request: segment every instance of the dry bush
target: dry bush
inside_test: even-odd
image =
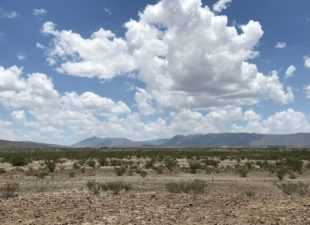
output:
[[[163,174],[164,170],[165,169],[163,165],[158,165],[160,166],[153,166],[153,170],[156,171],[157,174]]]
[[[89,181],[88,181],[86,185],[89,191],[96,195],[100,194],[101,189],[101,185],[100,183],[93,180]]]
[[[281,167],[277,169],[276,170],[276,176],[277,176],[279,180],[283,180],[283,179],[288,172],[288,169],[285,167]]]
[[[249,168],[247,166],[243,166],[237,169],[237,173],[238,173],[240,177],[247,177],[247,176],[249,172]]]
[[[195,174],[196,174],[197,170],[201,169],[202,167],[198,160],[194,159],[188,159],[189,169],[190,167],[190,173]]]
[[[289,174],[289,178],[292,179],[297,179],[297,177],[295,173],[291,172]]]
[[[86,172],[86,168],[85,167],[81,167],[80,170],[81,173],[85,173]]]
[[[4,168],[0,168],[0,174],[2,174],[6,173],[6,170]]]
[[[109,162],[107,158],[105,157],[100,157],[98,160],[99,165],[103,167],[108,166],[109,166]]]
[[[76,176],[76,175],[75,171],[70,171],[69,173],[69,177],[72,178]]]
[[[113,182],[108,182],[101,184],[101,187],[102,191],[111,191],[114,193],[112,194],[117,194],[121,191],[128,191],[132,189],[132,185],[121,181],[117,181]]]
[[[121,191],[128,191],[132,189],[132,185],[121,181],[108,182],[104,183],[100,183],[93,180],[87,182],[87,187],[89,191],[96,195],[100,194],[101,191],[110,191],[114,194],[118,194]]]
[[[251,190],[248,190],[243,192],[247,197],[254,197],[256,194],[256,192]]]
[[[49,175],[49,172],[45,169],[40,168],[38,169],[33,169],[33,167],[29,167],[27,171],[25,173],[26,176],[34,176],[38,178],[42,179]]]
[[[114,170],[117,176],[122,176],[126,173],[127,169],[127,168],[123,166],[121,167],[114,167]]]
[[[75,171],[76,170],[80,169],[80,167],[77,162],[74,162],[72,167]]]
[[[7,182],[9,183],[3,184],[0,188],[0,192],[1,192],[3,197],[6,198],[10,198],[15,197],[18,195],[15,193],[19,191],[19,183],[13,182]]]
[[[309,186],[310,185],[299,182],[300,183],[282,183],[280,186],[280,188],[284,194],[289,195],[296,195],[303,196],[309,193]]]
[[[196,194],[201,194],[205,193],[205,189],[207,185],[205,181],[197,180],[193,180],[195,181],[188,182],[184,181],[178,182],[170,182],[165,185],[167,190],[172,193],[177,193]]]
[[[176,159],[177,158],[170,157],[166,157],[164,160],[165,165],[167,169],[171,172],[172,172],[178,167],[178,163]]]
[[[143,178],[147,176],[148,172],[146,170],[138,169],[137,168],[136,173],[138,173],[142,178],[143,176]]]

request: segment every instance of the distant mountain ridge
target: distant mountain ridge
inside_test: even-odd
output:
[[[39,143],[27,141],[16,141],[0,140],[0,150],[7,149],[32,149],[49,148],[63,147],[65,146],[61,146],[50,144]]]
[[[94,137],[85,139],[73,145],[72,147],[80,148],[87,147],[93,148],[108,147],[254,147],[275,146],[298,147],[310,147],[310,133],[284,134],[275,134],[277,135],[269,134],[245,133],[212,133],[210,134],[184,135],[178,135],[168,139],[160,139],[145,141],[134,141],[124,138],[102,138]]]
[[[166,143],[169,139],[160,139],[147,141],[143,141],[139,142],[130,140],[126,138],[104,138],[92,137],[83,140],[71,146],[74,147],[78,148],[89,147],[93,148],[108,147],[135,147],[160,146]]]

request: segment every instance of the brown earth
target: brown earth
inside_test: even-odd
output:
[[[168,224],[281,224],[296,225],[301,224],[310,225],[310,196],[287,196],[275,185],[276,177],[263,173],[254,172],[249,174],[249,178],[241,178],[232,173],[208,175],[203,172],[196,174],[182,173],[166,173],[162,175],[158,175],[150,171],[149,175],[143,179],[140,175],[116,177],[112,168],[96,169],[89,169],[84,173],[77,173],[74,178],[69,178],[69,171],[64,170],[47,177],[43,181],[35,177],[26,177],[22,171],[12,171],[0,176],[0,185],[9,181],[16,181],[20,183],[21,189],[17,197],[8,199],[0,198],[0,225],[19,224],[56,224],[82,224],[86,225],[95,224],[159,224],[163,225]],[[198,195],[182,194],[172,194],[165,190],[165,183],[174,180],[193,180],[196,179],[207,180],[207,193]],[[88,192],[85,185],[88,180],[104,181],[121,180],[133,184],[133,189],[127,193],[123,192],[117,195],[110,193],[102,193],[97,196]],[[309,173],[305,173],[293,182],[301,181],[310,184],[310,178]],[[255,197],[250,197],[245,194],[246,190],[255,192]],[[286,182],[291,181],[286,177]]]

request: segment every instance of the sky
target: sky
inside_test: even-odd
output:
[[[33,141],[69,145],[87,137],[123,137],[135,140],[146,140],[183,135],[228,132],[249,132],[274,134],[310,132],[310,0],[156,0],[134,0],[130,1],[116,0],[69,0],[63,1],[43,0],[0,0],[0,139]]]

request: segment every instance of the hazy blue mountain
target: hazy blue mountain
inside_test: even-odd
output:
[[[90,147],[94,148],[105,147],[226,147],[252,147],[277,146],[281,146],[310,147],[310,134],[308,133],[291,134],[277,135],[261,134],[251,133],[219,133],[217,134],[208,134],[188,135],[186,136],[182,135],[178,135],[173,137],[169,139],[163,139],[143,141],[134,141],[124,138],[100,138],[94,137],[83,140],[73,145],[73,147]]]
[[[222,133],[218,134],[214,134],[196,135],[191,135],[185,136],[179,135],[172,138],[167,142],[165,144],[166,146],[185,147],[197,147],[214,146],[212,147],[221,146],[231,146],[235,147],[240,146],[250,146],[251,142],[256,141],[258,141],[263,138],[264,135],[259,134],[241,133]]]
[[[34,142],[20,141],[16,141],[0,140],[0,149],[4,150],[7,149],[33,149],[46,148],[50,148],[65,147],[63,146],[54,145],[50,144],[38,143]]]
[[[308,133],[299,133],[297,134],[293,134],[273,135],[264,135],[262,139],[254,141],[253,141],[249,144],[252,146],[258,146],[256,145],[265,146],[286,146],[305,147],[310,147],[310,134]]]
[[[83,140],[73,145],[73,147],[81,148],[86,147],[98,148],[101,147],[137,147],[139,146],[138,142],[135,142],[125,138],[104,138],[92,137]]]

